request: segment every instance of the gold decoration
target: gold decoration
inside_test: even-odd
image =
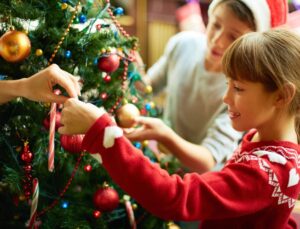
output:
[[[62,3],[61,8],[62,10],[66,10],[68,8],[68,4],[66,3]]]
[[[174,222],[170,222],[167,224],[168,228],[169,229],[180,229],[180,227],[176,224]]]
[[[22,61],[29,56],[31,49],[31,44],[29,39],[26,33],[14,30],[13,30],[6,32],[0,39],[0,53],[3,59],[4,59],[9,62],[18,62]]]
[[[148,140],[144,140],[142,143],[143,147],[147,147],[149,145],[149,141]]]
[[[63,34],[60,40],[56,46],[48,62],[48,65],[50,65],[53,61],[59,49],[60,49],[61,45],[65,39],[65,38],[69,32],[71,26],[79,10],[80,4],[81,4],[79,0],[75,8],[75,11],[73,13],[68,25]]]
[[[138,207],[139,206],[135,203],[133,203],[132,206],[133,210],[136,210]]]
[[[43,54],[43,50],[41,49],[36,49],[35,55],[38,56],[44,55]]]
[[[151,94],[153,90],[151,86],[149,85],[148,84],[145,88],[145,93],[150,94]]]
[[[154,106],[156,106],[154,102],[152,102],[154,101],[150,102],[150,105],[152,109],[156,107]]]
[[[140,112],[138,108],[134,105],[130,103],[123,105],[117,112],[117,121],[119,126],[123,128],[129,128],[133,126],[135,122],[134,119],[139,116],[140,116]]]
[[[19,196],[19,200],[21,201],[25,201],[26,199],[26,198],[23,194]]]

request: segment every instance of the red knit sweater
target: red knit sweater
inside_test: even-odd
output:
[[[116,138],[113,146],[107,149],[103,145],[105,127],[114,125],[108,115],[102,115],[87,133],[83,141],[83,148],[92,153],[100,153],[104,166],[114,181],[146,209],[155,215],[164,219],[187,221],[202,220],[202,228],[296,228],[296,223],[289,217],[294,206],[300,189],[299,180],[299,166],[298,161],[300,149],[299,145],[283,141],[261,142],[252,143],[253,131],[249,132],[244,138],[240,146],[222,170],[218,172],[209,172],[202,175],[195,173],[186,174],[183,178],[176,175],[170,175],[156,164],[152,162],[137,149],[123,136]]]

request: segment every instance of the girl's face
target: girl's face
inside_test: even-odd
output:
[[[209,22],[207,28],[207,37],[208,47],[205,60],[211,63],[216,63],[221,65],[221,60],[223,55],[225,51],[230,45],[234,41],[239,37],[244,34],[252,31],[248,25],[244,22],[240,21],[230,9],[224,4],[219,4],[214,10],[209,18]]]
[[[272,92],[267,92],[262,83],[255,83],[247,81],[241,81],[229,79],[227,77],[228,88],[227,86],[227,91],[223,99],[224,103],[226,103],[228,107],[228,111],[232,124],[233,128],[239,131],[245,131],[254,128],[259,131],[264,132],[272,127],[276,122],[276,114],[278,110],[276,108],[276,103],[278,96],[278,91]]]

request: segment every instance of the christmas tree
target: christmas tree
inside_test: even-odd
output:
[[[1,202],[0,223],[2,228],[60,228],[170,228],[174,225],[156,218],[147,212],[117,186],[110,178],[100,164],[86,153],[81,151],[82,136],[60,136],[55,130],[60,124],[60,104],[42,104],[19,98],[0,107],[1,132],[0,137],[0,198]],[[0,80],[28,77],[54,63],[74,75],[78,75],[82,84],[82,100],[105,107],[108,112],[115,117],[121,127],[132,126],[132,117],[140,113],[144,115],[156,115],[156,110],[148,95],[151,94],[151,87],[146,87],[146,92],[141,95],[134,87],[135,82],[141,78],[134,63],[133,52],[137,50],[137,39],[128,35],[115,18],[124,13],[123,8],[112,6],[109,0],[104,1],[88,0],[84,1],[70,0],[1,0],[0,5]],[[157,162],[146,142],[133,144],[137,147],[143,149],[147,155]],[[57,88],[56,92],[66,94],[61,88]]]

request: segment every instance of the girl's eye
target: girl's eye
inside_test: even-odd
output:
[[[238,37],[233,35],[230,35],[229,37],[231,41],[235,41]]]
[[[213,24],[214,28],[219,29],[221,27],[219,23],[215,23]]]
[[[234,90],[238,92],[241,92],[245,90],[237,86],[234,86]]]

